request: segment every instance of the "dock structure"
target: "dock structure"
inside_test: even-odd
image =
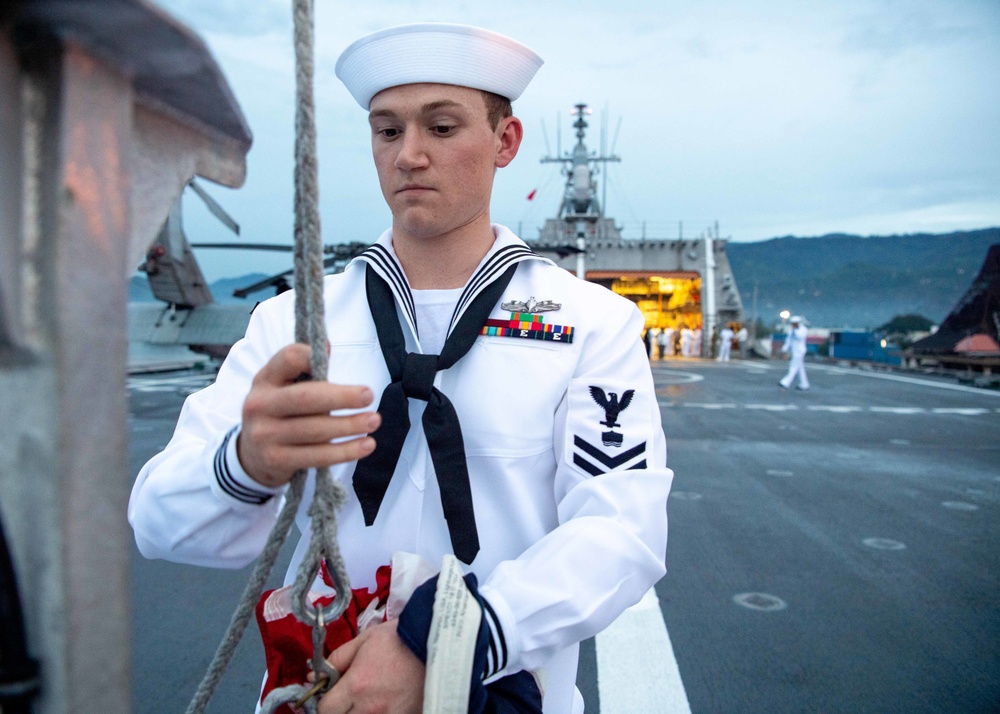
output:
[[[586,104],[577,104],[574,111],[577,142],[571,151],[562,156],[542,158],[542,163],[560,163],[567,178],[565,190],[557,215],[545,221],[531,247],[546,254],[554,253],[554,261],[582,278],[602,285],[633,300],[645,316],[646,327],[660,330],[668,327],[700,329],[709,336],[726,324],[741,324],[745,321],[742,301],[726,252],[727,240],[720,237],[717,224],[697,237],[625,238],[613,218],[608,217],[598,196],[596,177],[607,164],[620,161],[619,156],[592,153],[585,143],[588,109]],[[712,339],[703,339],[703,354],[710,354]]]
[[[196,175],[235,188],[244,180],[251,133],[222,73],[200,38],[152,4],[139,0],[16,0],[0,5],[0,243],[0,413],[5,415],[0,441],[0,516],[11,567],[3,571],[3,650],[0,654],[4,710],[65,714],[78,711],[131,711],[129,563],[126,358],[127,282],[186,184]]]

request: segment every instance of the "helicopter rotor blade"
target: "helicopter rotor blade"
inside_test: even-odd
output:
[[[188,184],[202,200],[210,212],[225,225],[236,234],[240,235],[240,228],[238,224],[222,207],[221,205],[193,180]]]
[[[291,252],[294,250],[293,246],[282,244],[252,243],[205,243],[199,242],[190,244],[192,248],[229,249],[252,250],[256,250],[280,252]]]

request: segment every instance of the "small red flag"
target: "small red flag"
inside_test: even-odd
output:
[[[527,196],[527,200],[530,201],[534,198],[537,192],[537,188],[530,191],[530,192]]]

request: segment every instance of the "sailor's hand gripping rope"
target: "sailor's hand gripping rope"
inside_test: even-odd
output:
[[[296,58],[295,223],[295,341],[311,346],[311,379],[324,381],[328,372],[327,339],[324,317],[323,288],[323,250],[320,235],[313,80],[313,0],[293,0],[294,40]],[[319,697],[335,684],[339,675],[326,660],[323,650],[327,625],[342,616],[353,595],[337,541],[337,513],[346,498],[343,487],[333,482],[327,468],[317,469],[315,493],[309,511],[312,528],[312,538],[296,577],[292,592],[293,611],[297,619],[312,626],[313,652],[311,665],[316,684],[293,685],[272,691],[261,706],[269,713],[285,703],[315,714]],[[281,512],[220,646],[188,708],[188,714],[202,714],[238,643],[293,521],[303,494],[306,472],[300,471],[293,477]],[[334,601],[325,607],[314,607],[308,600],[309,589],[320,571],[320,563],[324,563],[336,589]]]

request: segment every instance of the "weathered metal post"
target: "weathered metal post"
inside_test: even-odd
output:
[[[41,663],[39,711],[49,714],[88,711],[125,712],[131,710],[128,554],[130,538],[124,516],[130,481],[127,471],[126,318],[127,280],[184,186],[195,174],[235,187],[243,182],[250,133],[221,73],[199,38],[154,7],[137,0],[84,1],[20,0],[0,8],[0,415],[0,512],[18,579],[30,653]]]

